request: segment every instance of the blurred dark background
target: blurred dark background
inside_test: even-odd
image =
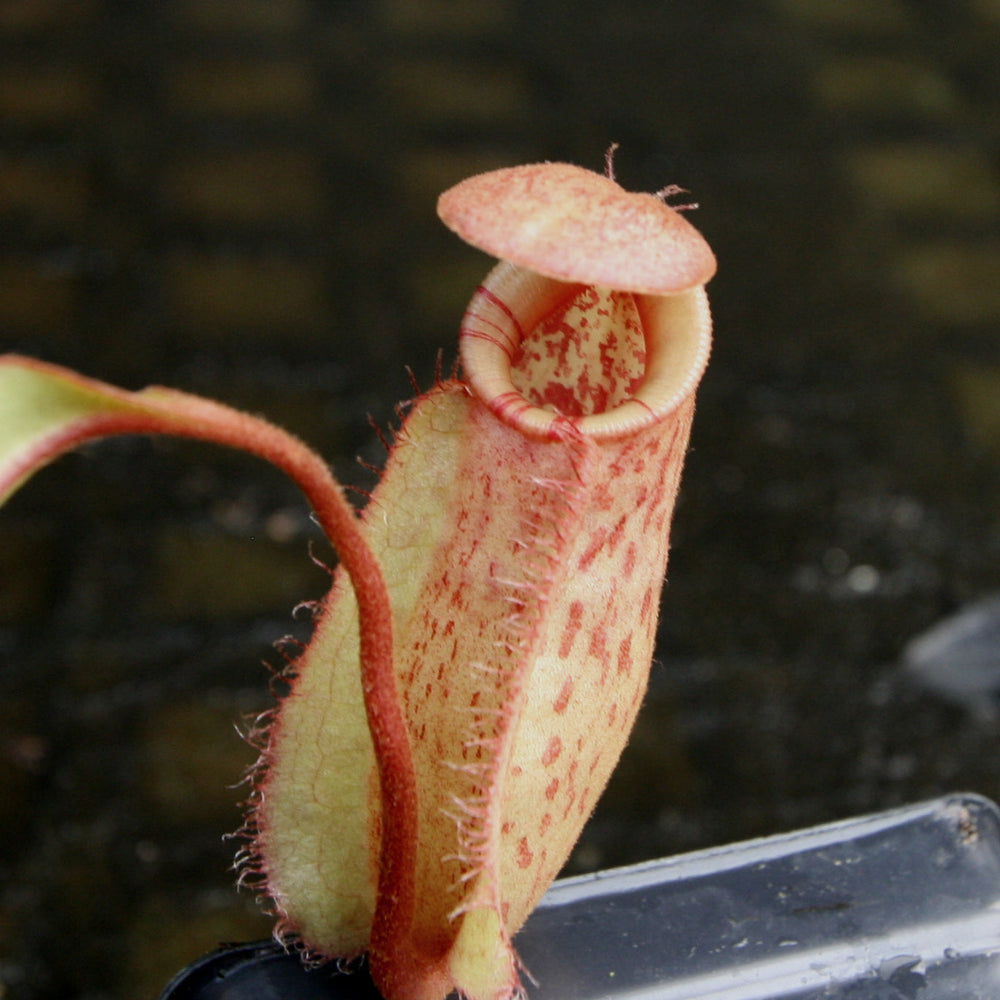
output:
[[[897,665],[908,638],[1000,585],[1000,10],[997,0],[630,0],[0,0],[0,348],[30,353],[133,388],[160,381],[264,413],[306,438],[361,488],[373,480],[354,459],[382,460],[367,414],[384,426],[411,391],[406,365],[428,386],[439,349],[450,363],[462,307],[490,262],[451,237],[434,218],[436,194],[471,172],[540,159],[567,159],[599,170],[613,140],[619,181],[632,189],[689,188],[701,206],[692,216],[720,257],[711,293],[717,328],[680,502],[651,691],[630,749],[568,867],[579,872],[852,816],[961,789],[1000,797],[1000,749],[989,682],[970,711],[912,683]],[[236,846],[220,837],[240,824],[236,783],[254,756],[236,733],[246,715],[266,708],[273,639],[305,631],[292,606],[323,594],[327,577],[308,557],[330,558],[294,489],[264,466],[205,446],[129,439],[89,448],[44,471],[0,513],[0,997],[150,998],[176,969],[221,941],[266,936],[270,928],[227,869]]]

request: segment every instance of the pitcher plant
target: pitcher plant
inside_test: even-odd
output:
[[[290,667],[290,690],[258,726],[259,749],[238,863],[241,881],[255,885],[276,913],[276,935],[316,960],[367,954],[373,978],[387,1000],[440,1000],[453,990],[472,1000],[497,1000],[522,994],[522,973],[511,939],[564,864],[628,738],[648,680],[671,522],[699,382],[709,354],[711,322],[704,285],[715,271],[714,257],[700,234],[660,195],[626,192],[611,177],[566,164],[546,163],[500,170],[468,179],[440,196],[439,215],[461,238],[501,259],[475,293],[459,326],[460,378],[443,379],[411,405],[371,499],[358,516],[324,461],[299,440],[264,420],[197,396],[159,387],[129,392],[37,360],[11,355],[0,358],[0,501],[39,468],[82,442],[115,434],[169,434],[212,441],[259,455],[296,481],[341,559],[308,645]]]

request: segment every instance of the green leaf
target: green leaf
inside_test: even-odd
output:
[[[39,468],[70,448],[87,434],[87,429],[106,418],[128,412],[128,404],[117,395],[98,391],[84,380],[25,358],[8,355],[0,357],[0,502],[4,501]]]

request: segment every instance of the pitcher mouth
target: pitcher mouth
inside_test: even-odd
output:
[[[581,292],[587,286],[550,278],[503,260],[491,271],[470,302],[460,327],[460,356],[465,376],[474,394],[502,421],[531,437],[559,438],[569,426],[591,439],[612,439],[630,435],[662,420],[693,393],[708,362],[711,345],[711,321],[706,292],[700,285],[669,295],[633,294],[645,346],[645,367],[638,390],[618,404],[602,412],[571,417],[530,401],[516,386],[512,378],[512,362],[523,340],[548,316]]]

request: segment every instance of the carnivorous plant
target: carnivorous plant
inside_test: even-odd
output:
[[[610,177],[565,164],[545,163],[496,171],[464,181],[441,196],[438,214],[458,235],[501,260],[474,295],[460,324],[461,378],[444,379],[414,402],[398,434],[378,486],[358,516],[322,459],[301,442],[268,422],[206,399],[161,387],[128,392],[43,362],[9,354],[0,359],[0,501],[46,463],[81,443],[114,434],[169,434],[212,441],[256,454],[281,468],[300,486],[341,560],[308,646],[293,664],[291,688],[264,724],[239,865],[243,880],[258,884],[277,914],[276,934],[317,957],[368,955],[373,977],[388,1000],[440,1000],[453,989],[471,1000],[501,1000],[521,993],[519,964],[511,941],[568,856],[623,748],[645,690],[652,654],[672,514],[699,381],[709,354],[711,324],[704,285],[715,271],[714,257],[699,233],[659,195],[626,192]]]

